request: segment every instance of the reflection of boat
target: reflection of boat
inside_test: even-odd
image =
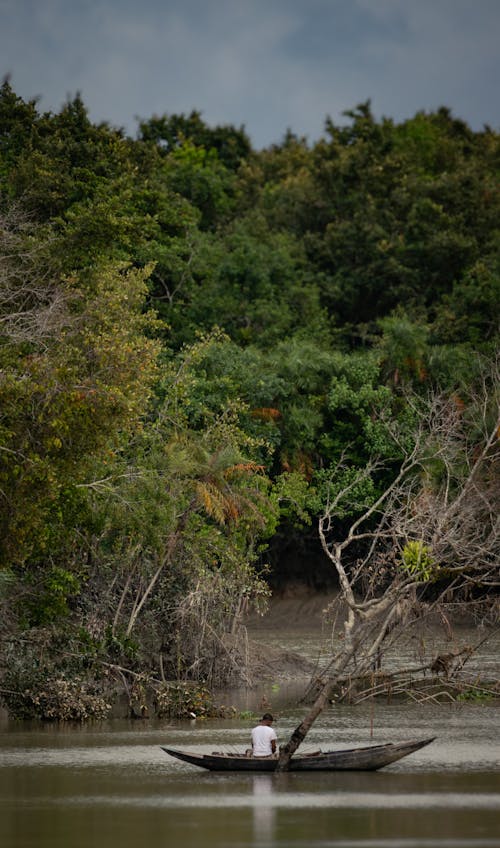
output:
[[[290,761],[288,771],[373,771],[388,765],[432,743],[432,739],[399,743],[389,743],[372,746],[325,752],[318,752],[294,756]],[[216,752],[209,754],[199,754],[181,751],[161,746],[166,753],[185,762],[213,771],[234,771],[271,772],[276,770],[278,760],[271,758],[256,758],[249,756]]]

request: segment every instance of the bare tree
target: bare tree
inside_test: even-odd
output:
[[[30,222],[21,206],[12,204],[7,212],[0,213],[0,334],[11,343],[29,343],[44,347],[45,343],[69,323],[68,292],[54,274],[47,259],[48,237],[41,234],[41,229]]]
[[[379,666],[383,653],[422,617],[422,606],[430,607],[429,596],[433,594],[433,606],[451,598],[466,602],[472,595],[483,599],[500,585],[498,563],[500,558],[498,509],[500,444],[499,371],[498,362],[491,366],[475,396],[464,399],[454,396],[434,395],[424,403],[409,395],[405,401],[413,407],[417,423],[411,443],[394,424],[387,423],[387,428],[402,457],[393,479],[378,496],[366,497],[369,482],[383,463],[375,460],[359,471],[348,468],[342,460],[332,474],[326,505],[318,523],[322,548],[337,572],[340,589],[339,598],[345,610],[342,643],[323,673],[323,679],[313,705],[280,753],[279,770],[286,770],[289,761],[324,708],[329,704],[333,687],[348,675],[364,676]],[[346,513],[348,504],[357,506],[359,512],[346,533],[338,539],[340,520]],[[365,552],[356,559],[349,553],[353,550]]]

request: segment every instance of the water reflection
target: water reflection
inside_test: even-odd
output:
[[[276,806],[273,798],[275,778],[273,775],[253,775],[253,822],[254,840],[257,845],[273,844],[274,840],[274,836],[276,815]]]

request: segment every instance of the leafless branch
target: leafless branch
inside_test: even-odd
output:
[[[498,507],[499,496],[500,422],[499,406],[500,386],[498,362],[493,362],[477,394],[469,399],[471,414],[466,418],[463,402],[457,398],[437,394],[428,398],[425,404],[410,395],[405,400],[418,417],[410,448],[395,422],[387,422],[387,432],[402,455],[398,470],[389,484],[372,503],[358,506],[358,513],[346,532],[341,532],[345,503],[381,466],[375,459],[357,472],[340,464],[333,472],[331,489],[318,528],[322,547],[337,573],[340,589],[340,600],[345,606],[343,641],[325,670],[325,680],[310,711],[281,750],[278,769],[284,770],[318,715],[328,703],[331,690],[346,674],[364,675],[380,667],[384,650],[397,643],[402,633],[418,620],[425,591],[441,582],[450,596],[460,597],[467,589],[490,588],[498,577],[498,563],[500,559]],[[353,543],[364,543],[366,552],[354,565],[347,557]],[[440,592],[433,608],[439,608]]]

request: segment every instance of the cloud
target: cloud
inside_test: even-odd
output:
[[[14,90],[26,98],[41,95],[41,108],[56,110],[79,90],[94,120],[107,120],[134,133],[136,116],[200,110],[209,123],[245,124],[257,147],[279,141],[287,128],[315,140],[321,133],[326,115],[342,122],[342,112],[371,97],[374,112],[401,120],[421,109],[429,111],[444,104],[479,129],[485,121],[496,127],[499,122],[497,89],[500,4],[495,0],[342,0],[144,0],[82,0],[76,5],[63,0],[0,0],[0,73],[11,73]]]

